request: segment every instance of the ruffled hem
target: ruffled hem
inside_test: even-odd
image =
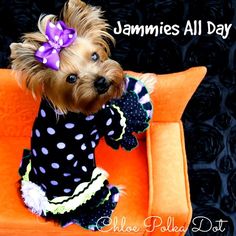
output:
[[[119,199],[120,194],[118,188],[113,186],[108,187],[110,194],[108,198],[94,208],[92,209],[88,208],[85,206],[75,209],[75,210],[68,213],[54,215],[50,213],[47,214],[46,219],[47,220],[52,220],[59,224],[63,227],[67,226],[71,224],[77,224],[86,229],[96,231],[100,229],[109,224],[110,217],[114,210],[116,206]],[[98,192],[96,195],[99,195]]]
[[[87,229],[96,230],[104,226],[96,225],[94,219],[98,221],[101,217],[105,216],[109,218],[118,201],[119,195],[119,190],[115,187],[109,187],[107,179],[108,177],[108,173],[100,168],[95,168],[90,181],[79,184],[74,191],[72,195],[56,197],[52,199],[48,199],[45,192],[41,187],[30,180],[31,165],[30,150],[24,150],[25,157],[24,155],[19,172],[22,177],[21,184],[21,189],[22,197],[26,206],[34,213],[44,217],[47,219],[52,219],[64,226],[65,226],[71,223],[76,223]]]

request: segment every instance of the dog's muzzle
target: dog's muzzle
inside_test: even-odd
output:
[[[107,92],[110,86],[110,81],[109,83],[105,77],[99,77],[95,80],[94,85],[94,86],[96,90],[98,93],[99,94],[103,94]]]

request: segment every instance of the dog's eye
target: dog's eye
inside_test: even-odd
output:
[[[95,62],[99,59],[99,55],[95,52],[91,55],[91,59]]]
[[[71,74],[66,78],[66,82],[71,83],[75,83],[76,82],[78,78],[76,74]]]

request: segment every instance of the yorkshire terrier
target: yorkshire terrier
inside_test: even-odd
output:
[[[48,219],[54,220],[65,226],[72,223],[76,223],[87,229],[98,230],[107,224],[120,196],[121,189],[108,183],[108,173],[102,169],[96,166],[94,151],[101,137],[105,137],[106,143],[117,150],[120,146],[129,151],[137,145],[137,140],[131,133],[144,131],[147,127],[152,114],[152,107],[148,91],[142,82],[125,75],[119,63],[109,58],[110,52],[110,43],[114,43],[114,38],[106,31],[109,27],[102,15],[100,8],[88,5],[79,0],[69,0],[65,5],[59,17],[52,15],[42,15],[38,22],[38,32],[26,33],[22,39],[22,43],[11,43],[11,49],[12,69],[16,72],[16,76],[19,82],[27,87],[35,97],[42,96],[38,114],[33,125],[30,150],[25,150],[19,172],[21,176],[21,194],[26,205],[31,211]],[[147,84],[150,90],[154,87],[151,79]],[[144,76],[142,81],[146,82],[148,78]]]

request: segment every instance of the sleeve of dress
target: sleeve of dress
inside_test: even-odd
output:
[[[131,150],[137,146],[138,142],[136,138],[132,133],[139,133],[144,131],[148,128],[150,119],[152,114],[152,106],[148,92],[144,85],[139,81],[135,79],[130,77],[126,77],[126,84],[125,91],[121,98],[112,100],[108,103],[105,106],[100,112],[99,116],[99,122],[100,132],[103,134],[108,145],[115,149],[121,147],[127,150]]]

